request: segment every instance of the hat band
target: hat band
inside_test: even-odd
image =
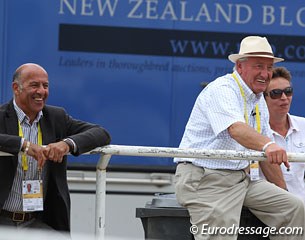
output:
[[[244,54],[253,55],[263,55],[274,56],[273,53],[265,52],[252,52],[248,53],[244,53]]]

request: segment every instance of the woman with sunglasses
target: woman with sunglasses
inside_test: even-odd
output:
[[[292,101],[293,89],[291,83],[291,76],[289,71],[283,67],[278,67],[273,69],[273,76],[264,94],[270,116],[269,122],[272,130],[273,130],[273,136],[276,143],[287,150],[287,152],[305,152],[305,118],[294,116],[289,114],[290,106]],[[274,170],[269,172],[264,172],[267,179],[280,187],[285,188],[290,192],[300,197],[305,203],[305,186],[304,181],[305,163],[290,163],[290,171],[287,171],[285,167],[281,165],[281,172],[277,174]]]

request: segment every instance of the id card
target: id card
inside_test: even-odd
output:
[[[259,165],[258,161],[251,161],[250,166],[250,177],[251,181],[256,181],[260,179],[259,176]]]
[[[31,211],[42,211],[43,209],[43,189],[42,180],[26,180],[22,182],[22,190],[23,206],[23,210],[24,212]]]

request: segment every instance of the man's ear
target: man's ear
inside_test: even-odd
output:
[[[12,85],[13,91],[15,95],[19,95],[20,91],[19,84],[15,82],[13,82]]]
[[[236,71],[240,74],[242,73],[242,66],[241,68],[242,63],[238,60],[237,59],[235,66]]]

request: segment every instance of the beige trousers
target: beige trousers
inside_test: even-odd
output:
[[[235,171],[231,170],[216,170],[198,167],[191,164],[186,164],[182,163],[177,166],[175,177],[175,186],[177,199],[180,204],[188,209],[191,219],[192,227],[190,231],[193,233],[196,240],[217,239],[223,239],[230,240],[237,239],[239,223],[242,206],[245,206],[264,223],[268,226],[272,227],[273,231],[280,231],[281,234],[277,234],[269,235],[270,239],[292,240],[295,239],[301,240],[305,239],[305,235],[300,233],[305,230],[305,213],[303,201],[290,193],[264,180],[251,182],[249,176],[242,170]],[[267,233],[271,229],[239,229],[242,234],[251,234],[251,231],[265,231],[262,233]],[[295,234],[292,234],[293,230]]]

